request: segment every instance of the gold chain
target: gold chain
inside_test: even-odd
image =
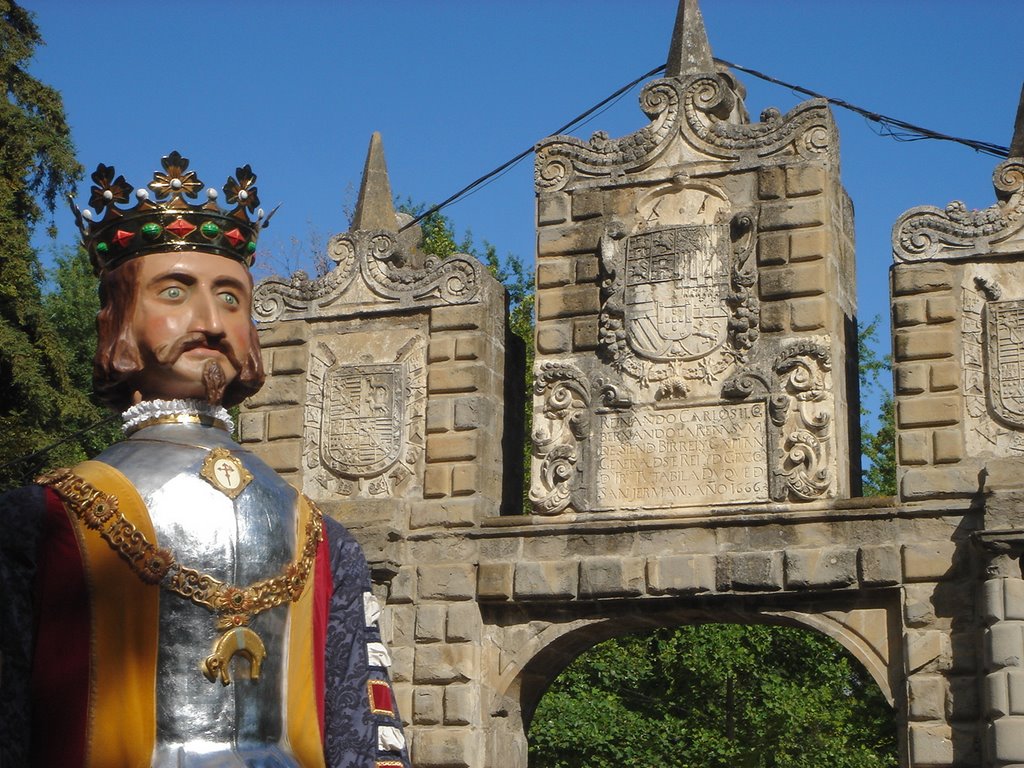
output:
[[[305,528],[305,543],[300,559],[288,565],[280,575],[242,587],[224,583],[207,574],[181,565],[170,551],[155,545],[119,511],[117,498],[104,493],[68,469],[60,469],[42,476],[36,481],[53,489],[65,502],[70,510],[88,527],[97,531],[128,564],[133,572],[146,583],[157,584],[218,614],[217,628],[222,630],[247,624],[255,615],[289,601],[298,600],[304,589],[323,534],[322,514],[310,501],[311,513]]]

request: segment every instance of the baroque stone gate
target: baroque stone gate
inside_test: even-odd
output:
[[[1010,158],[995,170],[996,205],[985,210],[914,208],[895,223],[892,280],[899,497],[859,499],[852,207],[840,183],[837,134],[828,106],[815,100],[749,121],[740,83],[713,62],[696,1],[682,0],[664,78],[647,83],[639,99],[650,125],[621,139],[551,137],[537,145],[537,315],[531,515],[519,514],[522,356],[506,331],[503,290],[478,262],[462,255],[439,261],[418,251],[419,230],[395,213],[379,136],[372,140],[353,227],[329,242],[334,269],[320,279],[265,280],[255,292],[269,383],[241,414],[242,440],[354,532],[367,551],[384,611],[381,623],[393,655],[392,674],[417,767],[526,766],[526,728],[545,687],[572,658],[600,640],[647,628],[699,622],[780,623],[822,631],[849,649],[868,669],[894,708],[904,766],[1024,766],[1024,511],[1024,270],[1024,129],[1019,118]]]

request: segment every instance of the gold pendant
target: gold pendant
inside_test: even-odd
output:
[[[229,667],[231,660],[237,653],[249,662],[249,679],[255,680],[259,678],[263,661],[266,656],[265,646],[260,638],[251,628],[243,626],[226,631],[216,642],[212,654],[203,661],[202,668],[204,674],[210,682],[215,682],[218,676],[225,687],[231,682]]]
[[[243,466],[242,461],[223,448],[215,448],[208,453],[199,474],[218,490],[233,500],[246,488],[253,478],[252,474]]]

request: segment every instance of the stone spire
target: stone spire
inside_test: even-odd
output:
[[[1022,87],[1020,99],[1016,116],[1013,135],[1009,149],[1009,157],[1014,158],[1020,158],[1024,157],[1024,87]]]
[[[689,75],[716,72],[708,39],[697,0],[680,0],[667,62],[666,77],[681,77]]]
[[[351,225],[352,230],[382,230],[397,231],[398,225],[384,155],[382,140],[379,131],[372,134],[364,169],[358,200]]]

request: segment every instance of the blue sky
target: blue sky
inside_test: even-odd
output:
[[[264,205],[284,204],[263,239],[262,261],[280,271],[302,265],[293,245],[344,231],[372,130],[382,132],[393,191],[418,201],[437,202],[529,146],[608,94],[666,60],[677,0],[591,0],[584,2],[414,0],[352,0],[146,3],[117,1],[27,0],[46,41],[32,68],[35,75],[62,91],[80,159],[89,171],[99,162],[112,164],[138,187],[148,182],[162,155],[179,148],[206,184],[220,186],[237,165],[252,163]],[[714,55],[817,91],[946,133],[1008,145],[1024,73],[1019,54],[1019,31],[1024,28],[1024,2],[997,0],[968,4],[946,0],[704,0],[702,8]],[[861,320],[888,314],[887,279],[891,223],[907,208],[959,199],[976,208],[993,204],[991,173],[998,160],[957,145],[930,141],[902,143],[878,136],[863,118],[838,110],[844,183],[854,202],[857,223],[858,287]],[[532,262],[534,252],[532,158],[446,211],[459,228]],[[574,133],[587,138],[596,129],[619,137],[646,124],[634,91]],[[786,111],[804,98],[741,73],[752,117],[771,105]],[[69,216],[58,215],[59,242],[71,242],[75,233]]]

